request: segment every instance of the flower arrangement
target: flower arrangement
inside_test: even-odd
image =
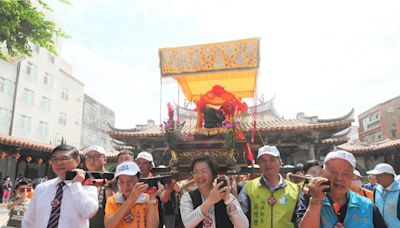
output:
[[[180,137],[181,133],[181,127],[178,127],[180,123],[176,123],[174,119],[174,110],[173,106],[169,103],[167,104],[168,112],[168,119],[161,124],[161,129],[163,133],[165,141],[170,149],[174,149],[176,147],[177,141]]]
[[[236,145],[235,130],[234,124],[235,126],[235,124],[229,121],[225,120],[224,122],[223,120],[222,126],[225,130],[224,138],[225,142],[224,143],[227,149],[230,150],[234,150]]]
[[[224,122],[223,120],[222,126],[225,130],[224,139],[224,143],[226,148],[229,152],[229,155],[226,161],[226,163],[228,170],[227,172],[235,172],[235,168],[237,164],[237,162],[235,158],[236,145],[237,135],[237,130],[239,125],[238,121],[233,122],[225,120]]]

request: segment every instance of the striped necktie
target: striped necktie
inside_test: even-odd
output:
[[[62,200],[63,194],[63,187],[65,184],[64,182],[60,182],[57,186],[58,186],[56,194],[54,199],[51,204],[52,206],[51,214],[49,220],[47,227],[48,228],[57,228],[58,226],[60,214]]]

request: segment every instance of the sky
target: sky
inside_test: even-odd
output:
[[[160,76],[158,48],[185,46],[257,37],[261,38],[260,51],[260,63],[257,89],[258,97],[262,96],[267,100],[275,96],[274,105],[279,114],[288,119],[296,118],[297,113],[301,112],[324,119],[340,117],[355,109],[355,119],[361,113],[378,104],[400,95],[400,1],[265,1],[204,0],[200,1],[183,0],[181,1],[165,0],[71,0],[72,5],[63,4],[57,1],[51,1],[57,23],[71,36],[64,41],[60,55],[73,66],[73,75],[85,84],[85,93],[97,100],[114,111],[116,119],[115,126],[121,128],[131,128],[138,124],[146,123],[149,118],[159,123],[161,110],[161,120],[166,119],[166,102],[178,102],[179,88],[175,81],[164,82],[160,87]],[[181,95],[179,101],[182,105],[184,101]],[[253,103],[248,101],[249,107]]]

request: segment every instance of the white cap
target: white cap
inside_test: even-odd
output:
[[[376,165],[374,169],[367,172],[367,174],[377,175],[379,174],[386,173],[391,174],[395,176],[396,176],[396,174],[392,166],[388,164],[384,163],[379,163],[381,164]]]
[[[136,160],[140,158],[141,158],[150,162],[151,162],[153,167],[155,167],[155,165],[153,161],[153,157],[152,154],[148,153],[150,152],[143,151],[141,152],[140,152],[136,158]]]
[[[338,151],[333,151],[328,153],[324,160],[324,164],[329,161],[335,159],[341,159],[347,161],[354,169],[356,166],[356,160],[353,154],[350,153],[346,151],[342,150],[336,150]]]
[[[135,162],[124,162],[120,164],[116,167],[116,171],[114,177],[115,178],[116,178],[121,175],[136,176],[139,172],[140,174],[140,170],[138,166]]]
[[[258,153],[257,158],[258,159],[263,155],[267,154],[271,155],[275,157],[280,157],[280,153],[278,149],[276,149],[278,148],[274,146],[270,146],[266,145],[258,149]]]
[[[95,151],[101,154],[106,155],[106,152],[104,148],[98,145],[92,145],[86,148],[82,151],[84,155],[85,155],[90,152],[93,151]]]
[[[355,176],[356,176],[362,179],[362,177],[359,171],[355,170],[353,171],[355,172],[353,172]]]

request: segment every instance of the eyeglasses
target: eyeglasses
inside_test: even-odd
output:
[[[29,187],[21,187],[23,188],[18,188],[18,191],[21,193],[25,193],[25,190],[27,192],[31,192],[31,188]]]
[[[56,158],[58,157],[52,157],[51,160],[54,164],[56,162],[60,162],[64,163],[69,161],[73,159],[70,157],[62,157]]]
[[[93,156],[85,156],[86,161],[87,160],[91,160],[95,161],[101,159],[99,158],[103,157],[103,155],[97,155]]]
[[[202,175],[206,175],[210,173],[212,171],[208,170],[194,170],[196,171],[192,171],[191,174],[194,176]]]

